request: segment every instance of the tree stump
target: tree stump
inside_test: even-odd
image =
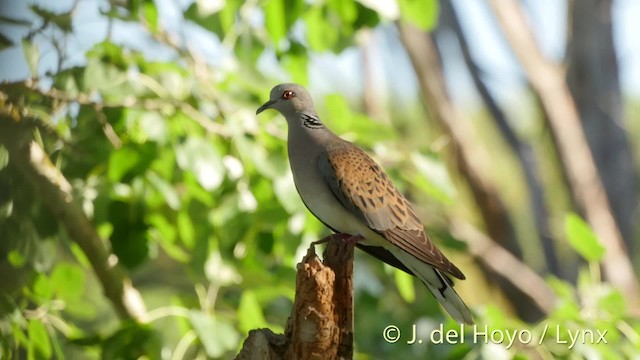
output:
[[[306,255],[297,266],[296,293],[291,314],[287,322],[284,334],[275,334],[269,329],[258,329],[250,331],[236,360],[273,359],[353,359],[353,261],[354,245],[342,240],[336,234],[319,241],[328,243],[323,255],[324,261],[320,260],[315,252],[315,245],[311,245]]]

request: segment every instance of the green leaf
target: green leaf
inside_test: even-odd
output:
[[[243,2],[236,0],[227,0],[222,3],[223,7],[221,9],[217,7],[208,7],[206,4],[210,2],[200,0],[190,5],[188,9],[184,13],[185,18],[192,21],[207,30],[217,35],[220,40],[224,39],[227,33],[232,30],[235,24],[235,19],[239,9]]]
[[[412,153],[411,158],[414,165],[419,172],[418,176],[413,181],[416,186],[429,195],[443,204],[450,204],[455,195],[455,188],[447,170],[442,161],[424,155],[419,153]]]
[[[395,137],[394,133],[389,126],[373,120],[359,113],[352,111],[350,105],[342,94],[330,94],[325,97],[325,107],[328,114],[327,118],[330,119],[332,128],[336,133],[343,134],[349,134],[355,137],[357,142],[361,145],[373,145],[381,141],[392,141]]]
[[[108,177],[111,182],[119,182],[124,176],[128,172],[135,167],[139,160],[139,153],[130,147],[124,147],[114,152],[113,152],[109,159],[108,172]]]
[[[546,279],[547,284],[551,287],[555,294],[561,299],[566,299],[572,301],[574,300],[575,296],[574,288],[568,283],[558,278],[550,277]]]
[[[380,21],[380,17],[376,11],[364,5],[359,2],[356,2],[357,12],[357,17],[353,25],[355,29],[368,28],[372,28],[378,25]]]
[[[153,33],[157,32],[158,28],[158,12],[156,7],[153,2],[148,2],[143,5],[143,11],[142,13],[145,20],[149,26]]]
[[[284,0],[267,0],[265,7],[265,12],[266,26],[267,32],[277,48],[278,43],[286,34],[285,13]]]
[[[198,311],[191,311],[189,314],[189,320],[205,349],[208,356],[214,358],[219,358],[227,352],[235,349],[240,339],[239,334],[230,323],[219,319]]]
[[[605,295],[598,299],[598,309],[609,313],[612,319],[621,319],[626,312],[626,302],[624,297],[619,291],[611,289],[609,293]]]
[[[328,0],[327,6],[338,14],[342,22],[346,24],[352,24],[356,20],[357,16],[357,9],[355,1],[333,0]]]
[[[44,274],[38,274],[34,282],[33,287],[33,291],[36,295],[45,299],[50,299],[53,295],[54,290],[52,285],[50,282],[48,277]]]
[[[168,182],[153,172],[150,171],[146,177],[150,184],[152,184],[165,200],[167,205],[174,210],[178,210],[181,206],[181,202],[178,194],[174,187]]]
[[[51,358],[51,354],[52,350],[50,341],[49,336],[44,326],[41,321],[37,320],[30,320],[28,327],[29,351],[28,358],[33,359],[35,358],[40,359],[47,359]]]
[[[147,233],[148,227],[144,220],[145,208],[141,202],[134,202],[114,201],[109,205],[108,214],[108,220],[113,226],[113,231],[110,239],[113,252],[118,258],[121,264],[130,269],[140,264],[147,258],[149,251],[148,237]]]
[[[176,231],[174,226],[165,217],[160,214],[155,213],[148,217],[148,223],[152,225],[155,230],[159,233],[160,241],[163,243],[174,243],[176,236]]]
[[[305,47],[301,44],[291,40],[291,44],[287,52],[286,56],[283,57],[281,62],[285,69],[291,76],[292,80],[298,83],[304,84],[308,82],[308,64],[309,58]]]
[[[405,272],[398,269],[394,269],[394,277],[397,289],[400,295],[407,303],[411,303],[415,301],[415,290],[413,282],[413,277]]]
[[[14,45],[12,41],[8,38],[2,34],[0,32],[0,51],[1,51],[8,48],[13,46]]]
[[[11,265],[15,268],[20,268],[25,265],[27,260],[26,257],[17,250],[13,249],[14,250],[10,250],[7,256],[7,259]]]
[[[337,43],[339,36],[339,30],[326,21],[326,17],[323,11],[323,7],[317,6],[312,6],[303,16],[306,26],[306,30],[307,40],[310,48],[316,51],[324,51],[332,48]]]
[[[69,33],[73,31],[72,24],[72,12],[69,12],[58,14],[52,12],[42,8],[37,5],[32,5],[31,10],[36,14],[41,17],[46,21],[50,22],[54,24],[61,29],[64,33]]]
[[[398,4],[400,8],[401,18],[418,27],[426,31],[433,29],[437,23],[439,8],[437,0],[398,0]]]
[[[178,214],[177,219],[178,233],[182,241],[187,248],[193,249],[195,242],[195,230],[192,222],[189,215],[187,211],[182,211]]]
[[[85,283],[85,275],[82,269],[75,265],[68,263],[60,263],[53,270],[50,277],[50,283],[56,293],[64,300],[73,302],[79,299],[83,294]]]
[[[4,168],[8,165],[9,161],[9,153],[5,147],[1,145],[0,146],[0,170]]]
[[[196,5],[197,3],[199,13],[203,16],[209,16],[213,14],[217,13],[223,9],[226,4],[227,0],[196,0]]]
[[[588,261],[593,261],[597,262],[601,260],[604,255],[606,250],[602,244],[598,240],[596,236],[591,229],[588,224],[577,215],[573,213],[569,213],[565,218],[564,227],[567,238],[569,243],[575,251]]]
[[[239,327],[243,332],[247,333],[252,329],[263,328],[268,326],[263,313],[262,308],[259,303],[254,292],[250,290],[245,290],[242,294],[237,314],[238,314]]]
[[[39,50],[38,45],[25,38],[22,42],[23,48],[23,53],[28,66],[32,75],[32,76],[36,77],[38,73],[39,54]]]
[[[140,129],[144,132],[148,139],[162,143],[166,141],[168,137],[168,128],[165,119],[159,114],[155,112],[145,112],[139,119],[139,123]],[[174,84],[176,88],[178,87]]]
[[[159,336],[150,326],[146,325],[137,324],[132,321],[127,321],[122,323],[121,327],[114,333],[102,342],[102,359],[157,359],[161,358],[160,353],[161,345]],[[90,342],[91,338],[86,340]]]

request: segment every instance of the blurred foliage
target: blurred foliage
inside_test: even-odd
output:
[[[2,18],[2,23],[30,29],[21,43],[25,61],[34,77],[30,81],[2,86],[9,102],[19,105],[24,113],[39,120],[33,137],[72,184],[75,196],[141,292],[149,311],[146,325],[118,321],[82,251],[69,238],[35,192],[11,165],[7,150],[0,146],[0,290],[0,357],[29,359],[232,358],[250,329],[265,327],[282,332],[294,297],[295,267],[308,243],[328,233],[305,209],[294,189],[286,158],[284,121],[253,115],[275,81],[259,72],[257,64],[262,56],[273,56],[292,80],[306,84],[310,56],[327,51],[338,53],[355,45],[356,33],[391,21],[364,2],[332,0],[317,2],[291,0],[192,2],[184,10],[184,23],[204,28],[226,53],[225,61],[211,64],[163,29],[155,1],[101,2],[103,17],[110,22],[138,24],[154,45],[145,51],[113,42],[108,35],[84,54],[84,62],[67,67],[61,51],[58,70],[42,73],[39,65],[43,41],[58,41],[74,34],[73,10],[57,13],[42,6],[31,6],[34,23]],[[358,253],[356,272],[356,358],[491,358],[562,357],[615,358],[634,357],[640,352],[640,323],[629,321],[622,296],[599,280],[597,261],[603,250],[581,218],[568,214],[565,227],[570,244],[588,261],[575,286],[557,279],[547,279],[559,297],[559,306],[545,321],[534,325],[522,323],[496,306],[475,307],[477,323],[492,329],[533,333],[531,344],[473,341],[469,331],[465,343],[408,345],[404,336],[397,344],[383,341],[383,329],[392,324],[404,331],[416,323],[420,334],[427,334],[444,321],[444,331],[458,327],[441,313],[435,300],[414,280]],[[392,128],[363,116],[342,95],[327,95],[322,110],[332,128],[370,149],[382,145],[388,154],[388,168],[402,189],[426,195],[435,213],[454,204],[459,196],[439,154],[432,152],[421,137],[422,146],[405,153]],[[401,17],[428,30],[437,19],[437,1],[399,0]],[[608,344],[581,344],[570,349],[556,339],[568,340],[568,330],[606,330]],[[437,220],[432,224],[445,246],[459,250],[465,248]],[[157,48],[170,49],[171,60],[158,60],[149,55]],[[16,42],[2,34],[0,48],[15,46]],[[538,347],[537,342],[547,324],[549,332]],[[396,176],[403,168],[410,177]]]

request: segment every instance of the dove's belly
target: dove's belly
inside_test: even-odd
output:
[[[294,180],[297,190],[305,205],[312,213],[317,218],[322,222],[331,228],[339,232],[354,235],[360,235],[365,239],[360,242],[366,245],[376,246],[389,247],[389,242],[367,226],[363,221],[341,204],[333,194],[319,173],[314,168],[313,171],[301,172],[293,171]]]

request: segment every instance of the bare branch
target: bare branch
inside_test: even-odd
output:
[[[469,247],[469,252],[487,268],[497,275],[506,280],[521,292],[527,296],[544,314],[548,314],[554,309],[556,299],[554,294],[542,278],[529,267],[493,241],[481,232],[470,225],[459,220],[450,220],[450,229],[455,236],[466,241]]]
[[[640,309],[640,288],[621,235],[611,211],[607,197],[599,177],[591,152],[587,144],[576,107],[565,81],[564,72],[561,67],[545,58],[535,42],[519,3],[514,0],[492,0],[491,4],[508,41],[519,60],[529,80],[540,99],[547,116],[547,120],[556,144],[563,166],[566,170],[572,193],[580,208],[584,210],[585,216],[607,251],[602,263],[606,279],[620,289],[628,300],[630,309]]]
[[[536,157],[530,145],[520,139],[507,120],[507,116],[496,101],[481,76],[481,72],[472,56],[468,43],[451,0],[441,1],[442,7],[442,15],[447,21],[445,23],[449,25],[456,35],[458,39],[463,58],[468,68],[473,82],[488,110],[492,115],[492,119],[495,123],[497,128],[518,159],[520,165],[529,190],[530,206],[536,227],[538,237],[543,249],[548,270],[556,276],[560,276],[560,269],[548,220],[548,214],[543,187],[539,178],[537,171]]]
[[[459,171],[465,179],[470,188],[485,224],[487,230],[493,239],[518,257],[521,257],[521,250],[515,239],[515,234],[505,206],[498,194],[494,184],[486,172],[490,163],[489,157],[482,147],[478,145],[473,136],[474,131],[462,117],[460,113],[450,100],[445,86],[440,63],[431,37],[426,33],[409,24],[399,23],[400,37],[409,55],[419,83],[422,95],[428,108],[436,121],[450,138],[452,147],[451,152],[455,154],[455,161]]]

